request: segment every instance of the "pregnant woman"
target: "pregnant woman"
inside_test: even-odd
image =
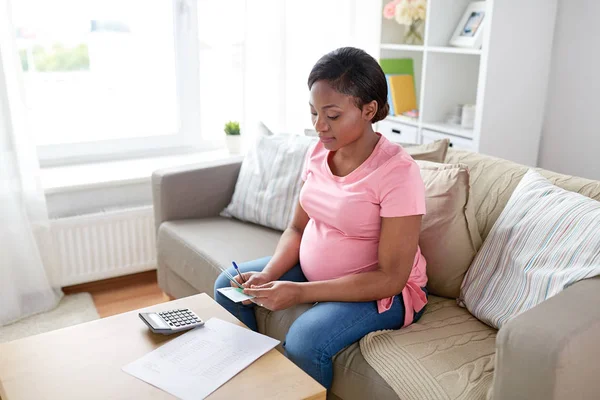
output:
[[[378,63],[364,51],[354,48],[340,48],[322,57],[314,66],[308,78],[309,104],[313,125],[319,136],[318,144],[309,151],[301,174],[303,185],[293,219],[283,234],[273,256],[239,265],[246,293],[255,296],[253,303],[236,304],[215,290],[216,301],[256,332],[257,325],[253,307],[257,305],[272,310],[282,310],[304,302],[313,305],[290,326],[284,345],[286,356],[329,390],[333,379],[332,356],[374,330],[397,329],[410,324],[419,318],[427,301],[426,284],[426,262],[418,246],[421,219],[425,211],[425,192],[418,166],[403,149],[373,130],[372,124],[385,118],[388,114],[386,78]],[[231,285],[223,273],[216,282],[215,289]]]

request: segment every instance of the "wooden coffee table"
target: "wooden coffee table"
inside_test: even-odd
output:
[[[159,311],[176,308],[189,308],[204,320],[214,317],[243,326],[244,325],[204,293],[193,296],[34,336],[0,345],[0,396],[2,400],[63,399],[174,399],[171,395],[122,371],[121,367],[139,358],[180,334],[167,336],[152,334],[138,316],[139,311]],[[210,395],[208,399],[326,399],[326,391],[322,386],[275,349],[273,349]]]

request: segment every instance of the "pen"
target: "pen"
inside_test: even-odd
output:
[[[241,274],[237,265],[234,260],[232,263],[234,268],[237,272],[237,273],[242,281],[242,283],[246,283],[246,282]]]

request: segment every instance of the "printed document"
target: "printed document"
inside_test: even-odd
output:
[[[211,318],[202,326],[194,329],[180,336],[122,368],[126,372],[181,399],[203,399],[252,363],[277,345],[279,341],[247,329],[216,318]]]

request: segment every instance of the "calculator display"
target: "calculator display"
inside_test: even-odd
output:
[[[161,328],[169,328],[169,326],[168,325],[164,323],[164,321],[155,314],[148,314],[148,316],[156,325],[157,326]]]

